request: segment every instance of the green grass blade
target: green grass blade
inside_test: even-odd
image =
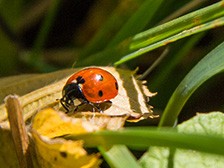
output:
[[[143,30],[148,23],[149,23],[162,2],[163,2],[163,0],[153,1],[154,0],[150,0],[143,3],[141,2],[143,1],[136,1],[137,4],[140,5],[139,9],[136,11],[132,9],[134,7],[131,7],[129,11],[124,14],[123,11],[118,10],[118,9],[114,11],[114,13],[108,20],[104,26],[101,31],[99,31],[83,50],[80,55],[80,57],[85,57],[85,59],[90,56],[91,59],[96,57],[93,55],[91,56],[90,55],[106,47],[109,48],[117,44],[126,38],[132,36],[137,33]],[[120,27],[121,27],[119,31],[116,33],[115,37],[109,37],[110,34],[119,28]],[[120,25],[122,22],[128,22],[123,25]],[[130,17],[131,18],[127,21],[128,17]]]
[[[115,62],[115,65],[118,65],[128,61],[137,57],[143,54],[152,50],[168,44],[176,41],[181,39],[192,35],[198,33],[214,28],[220,26],[224,25],[224,17],[222,17],[212,21],[202,24],[196,26],[189,29],[183,31],[179,33],[172,35],[171,36],[167,38],[161,34],[161,36],[159,35],[155,35],[159,38],[160,38],[164,37],[165,38],[155,43],[151,43],[151,41],[148,41],[148,43],[146,39],[145,43],[138,46],[134,46],[134,48],[139,49],[133,52],[132,52],[119,60],[120,61]],[[147,46],[142,48],[140,47],[144,45],[149,45]],[[166,35],[166,32],[163,34]],[[172,28],[171,32],[174,28]],[[132,48],[131,46],[130,48]]]
[[[224,11],[223,2],[219,2],[219,3],[214,4],[199,10],[190,13],[176,19],[157,27],[139,34],[134,37],[133,40],[134,40],[131,46],[132,49],[136,49],[144,47],[152,43],[153,42],[159,41],[162,39],[164,39],[173,35],[192,28],[196,26],[201,25],[224,16]]]
[[[85,58],[85,59],[93,54],[98,52],[98,51],[102,50],[106,47],[113,37],[121,28],[124,24],[129,18],[132,14],[136,12],[136,11],[139,7],[142,4],[143,0],[137,0],[130,4],[129,5],[128,10],[125,8],[123,3],[121,3],[114,9],[112,14],[111,15],[103,25],[101,28],[87,44],[82,50],[80,54],[80,57]]]
[[[53,23],[55,17],[57,13],[57,9],[59,8],[60,0],[53,0],[48,12],[45,18],[39,33],[38,34],[38,35],[34,43],[33,50],[33,52],[37,53],[41,52],[42,49],[44,45],[47,38],[47,36]]]
[[[126,38],[132,36],[145,28],[145,27],[151,20],[157,10],[162,2],[164,1],[162,0],[156,0],[158,1],[152,0],[146,0],[137,11],[138,12],[134,13],[124,26],[121,29],[112,40],[107,47],[111,47],[117,44]]]
[[[179,148],[196,150],[215,154],[224,155],[224,142],[223,144],[224,139],[220,137],[216,136],[203,135],[195,134],[179,133],[171,129],[157,129],[142,127],[137,128],[129,128],[119,131],[101,131],[89,134],[77,135],[72,136],[72,135],[65,137],[68,139],[80,139],[84,140],[86,147],[93,147],[100,146],[109,147],[112,145],[122,144],[137,149],[148,149],[149,146],[162,146]],[[214,143],[216,145],[210,145]]]
[[[188,99],[198,87],[204,83],[207,80],[213,76],[223,71],[224,71],[224,42],[217,47],[204,57],[187,75],[182,81],[176,89],[170,99],[165,109],[160,121],[159,126],[173,126],[181,110]]]
[[[79,65],[85,66],[94,64],[95,65],[107,65],[111,63],[115,62],[115,65],[118,65],[140,56],[147,52],[157,48],[168,44],[191,35],[207,30],[220,26],[224,25],[224,18],[223,1],[217,3],[183,16],[164,24],[148,30],[144,32],[138,34],[123,41],[115,47],[109,48],[99,53],[92,55],[86,59],[81,62],[76,63]]]
[[[43,61],[42,53],[43,47],[46,41],[47,37],[56,15],[60,4],[61,0],[53,0],[51,5],[45,18],[42,25],[40,30],[34,43],[31,53],[28,54],[23,56],[23,57],[25,56],[24,60],[22,61],[24,61],[31,65],[35,68],[40,71],[52,71],[57,69],[49,65]]]
[[[122,145],[116,145],[107,150],[103,147],[99,147],[99,149],[104,158],[110,166],[111,167],[118,168],[122,168],[126,167],[131,168],[140,168],[140,165],[138,163],[136,159],[133,155],[128,149],[126,146]]]

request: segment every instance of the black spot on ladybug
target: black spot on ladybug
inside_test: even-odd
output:
[[[85,83],[85,79],[81,76],[78,76],[76,79],[78,84],[82,84]]]
[[[98,93],[98,94],[101,98],[103,95],[103,91],[101,89]]]
[[[54,157],[54,161],[57,161],[57,157]]]
[[[115,82],[115,87],[117,91],[118,89],[118,84],[119,83]]]
[[[67,156],[67,153],[65,152],[60,152],[60,155],[64,158],[68,157]]]

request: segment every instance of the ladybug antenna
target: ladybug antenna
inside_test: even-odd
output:
[[[142,80],[146,78],[160,63],[168,54],[170,49],[168,48],[170,47],[166,47],[164,51],[162,53],[152,65],[138,78],[138,80]]]

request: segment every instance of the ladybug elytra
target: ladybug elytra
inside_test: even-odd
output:
[[[116,79],[112,74],[107,71],[100,68],[94,67],[89,67],[91,68],[86,68],[79,71],[71,76],[67,81],[63,89],[62,93],[62,97],[60,101],[62,105],[67,111],[68,112],[74,110],[75,112],[78,108],[78,107],[84,104],[89,104],[100,112],[102,112],[101,108],[98,105],[101,103],[109,101],[117,96],[118,92],[118,84]],[[77,99],[80,103],[81,104],[77,105],[74,104]]]

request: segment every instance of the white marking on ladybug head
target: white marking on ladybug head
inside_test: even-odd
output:
[[[75,79],[70,82],[72,83],[77,83],[77,80]]]
[[[79,83],[78,85],[80,89],[81,88],[82,90],[83,86],[83,85]]]

